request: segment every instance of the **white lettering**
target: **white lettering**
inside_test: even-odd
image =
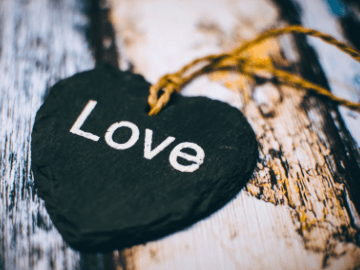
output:
[[[85,132],[80,129],[82,125],[83,125],[87,118],[89,116],[96,105],[97,103],[97,101],[90,100],[85,107],[79,116],[70,130],[70,132],[77,135],[82,136],[86,138],[94,141],[98,141],[99,139],[99,137],[91,133],[87,132]]]
[[[193,172],[197,170],[204,161],[205,155],[204,150],[199,145],[189,142],[185,142],[177,145],[171,152],[169,157],[169,161],[172,167],[177,170],[183,172]],[[122,121],[113,124],[109,127],[105,135],[105,142],[111,147],[118,150],[124,150],[130,148],[138,141],[140,134],[139,128],[133,123],[126,121]],[[81,128],[97,104],[97,101],[89,100],[89,101],[75,122],[70,130],[71,133],[81,136],[94,141],[98,141],[100,137],[88,132],[81,130]],[[151,160],[173,142],[176,141],[174,137],[169,136],[160,144],[155,149],[151,149],[152,145],[153,131],[149,129],[145,129],[144,152],[144,158]],[[116,130],[122,127],[130,128],[132,133],[131,136],[127,142],[121,144],[113,141],[113,135]],[[188,165],[180,165],[177,160],[179,157],[194,163]],[[180,151],[185,148],[189,148],[195,150],[196,156]]]
[[[149,129],[146,129],[145,132],[144,154],[144,156],[145,158],[150,160],[158,154],[168,146],[175,140],[175,138],[170,136],[153,150],[151,150],[152,141],[153,131]]]
[[[179,171],[184,172],[193,172],[199,168],[200,166],[204,161],[205,154],[203,149],[199,146],[197,144],[188,142],[184,142],[179,144],[174,148],[170,154],[169,159],[169,161],[173,168]],[[179,157],[186,159],[186,160],[194,162],[193,164],[189,165],[182,165],[177,162],[177,161],[178,156]],[[190,155],[180,151],[185,148],[190,148],[196,151],[196,156]]]
[[[108,145],[113,148],[118,150],[122,150],[127,149],[131,147],[136,143],[139,138],[139,134],[140,134],[138,127],[134,124],[130,122],[126,121],[120,121],[122,122],[115,123],[110,126],[105,135],[105,140]],[[113,141],[112,137],[114,132],[121,127],[127,127],[131,129],[132,133],[131,137],[130,138],[126,143],[120,144]]]

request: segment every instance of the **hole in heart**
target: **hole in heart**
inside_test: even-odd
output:
[[[145,112],[147,115],[150,111],[150,107],[148,103],[147,103],[145,108]]]
[[[162,94],[163,96],[164,92],[161,88],[160,91],[158,93],[158,98],[157,96],[158,100],[161,96]]]

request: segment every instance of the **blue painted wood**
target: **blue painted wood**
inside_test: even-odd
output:
[[[2,0],[0,4],[0,134],[0,257],[0,269],[77,269],[81,267],[80,254],[68,247],[52,224],[44,207],[44,202],[37,197],[30,167],[30,142],[32,126],[36,112],[42,103],[47,90],[56,82],[77,72],[93,68],[94,62],[86,37],[86,33],[89,28],[89,20],[86,16],[86,3],[81,1],[63,0]]]

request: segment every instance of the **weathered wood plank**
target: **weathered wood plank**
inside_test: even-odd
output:
[[[335,48],[309,37],[308,39],[309,43],[317,55],[323,71],[327,78],[327,86],[335,95],[355,101],[360,101],[360,82],[357,80],[360,75],[360,64],[354,60],[335,49]],[[356,211],[352,211],[352,207],[360,208],[360,199],[358,195],[360,191],[360,183],[358,180],[360,173],[360,143],[359,139],[360,129],[360,113],[349,109],[343,106],[339,106],[338,109],[333,107],[332,116],[337,127],[346,151],[347,167],[347,172],[348,176],[345,184],[349,185],[349,189],[354,205],[349,204],[349,209],[352,214],[354,224],[359,230],[360,226],[360,218]],[[297,1],[300,11],[302,25],[313,28],[332,35],[345,42],[353,46],[353,44],[345,39],[341,22],[334,12],[340,12],[333,9],[342,8],[344,13],[351,8],[339,5],[342,3],[336,1],[318,0],[310,2],[305,0]],[[357,35],[357,30],[350,33],[348,28],[346,35]]]
[[[360,64],[356,61],[340,52],[335,48],[328,45],[318,40],[308,37],[309,42],[316,52],[322,67],[327,77],[330,88],[333,93],[343,98],[360,101]],[[340,22],[337,17],[336,12],[346,12],[346,6],[337,1],[321,0],[310,1],[306,0],[298,0],[297,2],[301,9],[301,19],[304,26],[310,27],[331,35],[342,41],[346,41]],[[346,125],[357,145],[359,153],[360,151],[360,113],[349,109],[340,105],[339,109],[342,117]],[[336,3],[338,3],[339,7],[335,7]],[[353,33],[355,36],[357,33]],[[360,158],[358,162],[360,163]]]
[[[335,124],[329,112],[329,107],[321,100],[290,88],[278,85],[271,79],[258,81],[235,75],[214,74],[197,80],[184,89],[183,95],[203,95],[221,100],[239,108],[251,124],[257,136],[261,158],[253,177],[245,189],[225,207],[208,218],[185,230],[159,240],[127,249],[121,252],[125,260],[126,269],[341,269],[353,269],[360,266],[360,250],[356,238],[358,231],[355,220],[358,214],[351,201],[348,182],[351,176],[347,173],[349,163]],[[109,0],[113,10],[112,19],[116,32],[118,48],[121,55],[120,65],[123,69],[130,68],[146,77],[153,84],[160,76],[177,70],[193,59],[209,54],[227,51],[267,29],[280,26],[287,23],[276,3],[265,0],[252,1],[248,0],[228,1],[211,0],[205,1],[121,1]],[[281,67],[296,71],[302,68],[303,50],[298,49],[294,38],[287,37],[276,40],[270,40],[251,52],[260,59],[270,56]]]
[[[0,192],[1,196],[0,209],[0,269],[77,269],[83,267],[80,263],[80,254],[69,248],[52,224],[46,212],[43,201],[37,198],[30,168],[30,143],[32,126],[36,112],[42,103],[47,89],[60,79],[94,66],[94,61],[88,46],[85,36],[89,23],[85,13],[85,3],[80,1],[62,0],[2,0],[0,4],[0,131]]]

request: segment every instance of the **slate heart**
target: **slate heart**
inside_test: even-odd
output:
[[[32,167],[39,196],[45,200],[47,210],[54,224],[67,242],[76,249],[87,251],[106,251],[130,246],[159,238],[188,226],[221,208],[237,194],[249,179],[254,169],[258,155],[254,132],[240,111],[224,103],[201,97],[183,97],[174,93],[169,104],[156,116],[148,116],[146,112],[149,85],[142,76],[122,71],[106,65],[59,82],[53,87],[36,115],[32,136]]]

